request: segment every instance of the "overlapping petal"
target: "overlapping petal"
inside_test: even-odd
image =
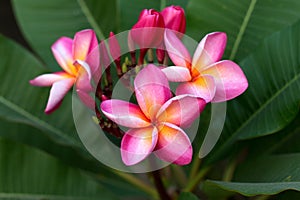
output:
[[[73,85],[75,81],[75,79],[73,78],[69,78],[59,81],[55,82],[52,86],[49,97],[47,105],[45,111],[45,113],[49,114],[53,111],[59,106],[67,92],[70,90]]]
[[[176,82],[183,82],[190,81],[192,77],[191,78],[190,71],[187,69],[189,68],[178,66],[168,66],[170,67],[163,68],[162,71],[167,77],[169,81]]]
[[[148,126],[148,127],[136,129],[131,129],[127,132],[125,134],[122,139],[121,146],[121,153],[122,159],[126,166],[127,165],[133,165],[138,163],[145,159],[152,152],[155,147],[157,143],[158,135],[157,129],[156,128],[152,126]]]
[[[158,135],[158,139],[157,144],[155,150],[155,155],[159,157],[161,159],[168,162],[180,165],[185,165],[190,163],[191,161],[193,152],[190,140],[183,130],[176,126],[172,124],[168,123],[162,123],[158,128],[159,130]]]
[[[91,50],[87,56],[85,60],[85,61],[90,67],[90,69],[94,79],[96,80],[100,80],[96,78],[95,79],[95,75],[99,70],[100,72],[100,53],[99,46],[97,46]]]
[[[205,74],[213,76],[216,84],[216,93],[214,99],[211,101],[215,102],[219,102],[229,100],[234,98],[238,96],[244,92],[247,89],[248,85],[248,81],[240,67],[235,63],[229,60],[225,60],[216,63],[210,66],[205,70],[200,73]]]
[[[192,65],[192,73],[198,75],[197,72],[199,73],[203,70],[208,66],[214,63],[219,61],[221,59],[225,49],[226,45],[227,37],[225,33],[221,32],[212,32],[214,33],[207,34],[200,42],[193,56]]]
[[[134,104],[125,101],[112,99],[114,100],[107,100],[102,102],[100,106],[102,111],[105,115],[107,117],[116,123],[120,125],[125,126],[131,128],[140,128],[149,126],[151,124],[149,121],[138,106]]]
[[[58,39],[51,47],[52,52],[55,58],[58,63],[64,70],[65,71],[70,74],[73,74],[77,72],[76,68],[73,65],[74,59],[73,61],[72,48],[73,40],[70,38],[66,37],[62,37]]]
[[[76,91],[82,103],[92,110],[96,109],[95,108],[95,101],[89,93],[89,92],[84,91],[79,89],[76,89]]]
[[[193,123],[195,119],[199,117],[200,113],[202,112],[205,107],[206,103],[204,99],[197,97],[189,95],[179,95],[181,96],[176,96],[167,101],[160,109],[158,112],[157,117],[157,121],[160,123],[164,122],[163,123],[167,122],[182,127],[187,127]]]
[[[164,103],[171,98],[172,95],[170,90],[169,85],[167,78],[161,70],[154,65],[151,64],[146,67],[140,71],[136,78],[135,77],[134,84],[137,101],[141,109],[148,119],[153,120],[157,112]]]
[[[97,38],[95,32],[92,30],[88,29],[76,33],[74,37],[73,46],[73,51],[72,49],[73,54],[73,58],[78,60],[82,60],[82,61],[86,60],[88,54],[94,49],[98,46]]]
[[[180,66],[187,67],[189,70],[191,66],[191,58],[190,54],[186,48],[181,41],[172,30],[166,29],[164,36],[164,40],[165,46],[169,56],[173,63],[177,66]]]
[[[216,85],[213,76],[208,75],[205,75],[195,78],[193,81],[182,83],[177,87],[176,91],[176,95],[181,95],[188,94],[195,95],[195,96],[203,98],[206,102],[209,102],[214,98],[216,90]]]
[[[63,80],[67,78],[73,78],[68,73],[62,72],[55,72],[57,73],[45,74],[41,75],[31,80],[30,79],[30,84],[34,85],[35,86],[52,86],[55,82]]]

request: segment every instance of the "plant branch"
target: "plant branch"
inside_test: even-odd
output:
[[[189,192],[193,191],[196,186],[203,178],[206,174],[211,168],[212,167],[206,167],[201,170],[199,172],[196,176],[195,178],[191,179],[188,183],[188,185],[182,190],[185,192]]]
[[[121,172],[114,170],[112,170],[112,172],[125,180],[133,185],[137,187],[146,193],[152,196],[154,199],[158,199],[158,194],[154,188],[151,185],[147,184],[141,180],[134,176],[130,174]]]
[[[189,178],[189,182],[196,176],[197,172],[199,169],[201,163],[201,159],[198,158],[200,157],[196,157],[192,164],[191,172],[190,173]]]
[[[159,170],[151,172],[152,176],[153,176],[155,185],[158,192],[161,200],[171,200],[171,198],[167,192],[165,188],[161,179],[161,175]]]

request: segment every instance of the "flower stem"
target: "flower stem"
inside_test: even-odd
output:
[[[234,160],[230,162],[224,173],[223,178],[222,180],[228,182],[232,180],[236,167],[238,163],[238,161],[236,160]]]
[[[156,191],[152,186],[147,184],[141,180],[134,176],[130,174],[121,172],[114,170],[112,170],[113,173],[119,176],[128,182],[137,187],[146,193],[150,195],[155,199],[158,199],[158,195]]]
[[[188,181],[185,173],[181,167],[177,165],[171,165],[172,171],[173,171],[173,175],[176,181],[179,185],[180,187],[184,187],[186,186]]]
[[[212,167],[206,167],[201,170],[199,172],[194,178],[190,179],[190,180],[187,185],[183,190],[185,192],[189,192],[193,191],[196,186],[203,178],[210,169]]]
[[[167,192],[165,188],[161,179],[161,175],[159,170],[151,172],[152,175],[154,179],[154,183],[159,194],[160,199],[163,200],[171,200],[171,198]]]
[[[200,159],[197,157],[196,157],[192,164],[191,172],[190,173],[189,178],[189,182],[195,177],[197,172],[199,168],[201,163],[201,159]]]

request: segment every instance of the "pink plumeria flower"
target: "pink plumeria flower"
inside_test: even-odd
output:
[[[198,98],[191,95],[183,95],[172,97],[167,78],[161,70],[154,65],[150,64],[139,72],[134,81],[135,92],[138,105],[124,101],[112,99],[102,102],[101,107],[102,112],[110,119],[120,125],[131,128],[125,134],[122,139],[121,146],[121,156],[124,163],[129,166],[139,163],[153,152],[156,156],[165,161],[180,165],[184,165],[190,163],[192,156],[192,148],[191,143],[187,135],[180,127],[185,127],[190,125],[199,115],[204,108],[206,104],[202,98]]]
[[[49,114],[58,108],[67,92],[71,89],[74,84],[76,85],[76,90],[81,100],[87,105],[91,104],[92,99],[88,94],[92,89],[91,82],[92,76],[97,70],[99,66],[99,59],[98,42],[95,34],[93,30],[83,30],[76,33],[73,39],[66,37],[61,37],[53,44],[51,48],[54,56],[56,60],[60,66],[64,71],[57,72],[49,74],[44,74],[39,76],[32,80],[30,80],[30,84],[37,86],[52,86],[46,108],[45,113]]]
[[[173,31],[169,30],[165,30],[165,43],[166,49],[171,59],[176,66],[167,67],[163,69],[163,71],[170,81],[177,82],[183,82],[178,87],[176,91],[176,95],[187,94],[192,94],[201,97],[207,101],[205,102],[223,102],[235,98],[244,92],[248,86],[248,82],[241,68],[235,63],[229,60],[224,60],[220,61],[225,49],[227,38],[226,34],[222,32],[214,32],[207,35],[201,40],[192,58],[186,48]]]

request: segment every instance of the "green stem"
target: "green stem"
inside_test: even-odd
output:
[[[232,180],[234,173],[235,170],[238,163],[237,159],[235,160],[234,160],[230,163],[229,164],[224,173],[223,178],[222,180],[228,182],[230,182]]]
[[[161,10],[163,10],[166,6],[166,0],[161,0],[160,9]]]
[[[150,195],[155,199],[158,199],[158,195],[155,189],[151,186],[147,184],[141,180],[134,176],[130,174],[121,172],[114,170],[112,170],[112,172],[125,180]]]
[[[192,192],[194,189],[198,184],[204,177],[211,168],[212,167],[206,167],[201,170],[199,172],[194,178],[189,181],[187,185],[183,190],[185,192]]]
[[[167,192],[162,181],[160,171],[159,170],[151,172],[152,176],[153,176],[155,185],[158,192],[161,200],[171,200],[171,198]]]
[[[187,185],[188,181],[185,173],[181,167],[177,165],[171,165],[172,171],[173,171],[173,175],[176,181],[179,185],[181,187],[185,187]]]
[[[189,178],[189,182],[195,177],[199,168],[201,163],[201,159],[200,159],[197,157],[196,157],[192,164],[191,172],[190,173]]]

